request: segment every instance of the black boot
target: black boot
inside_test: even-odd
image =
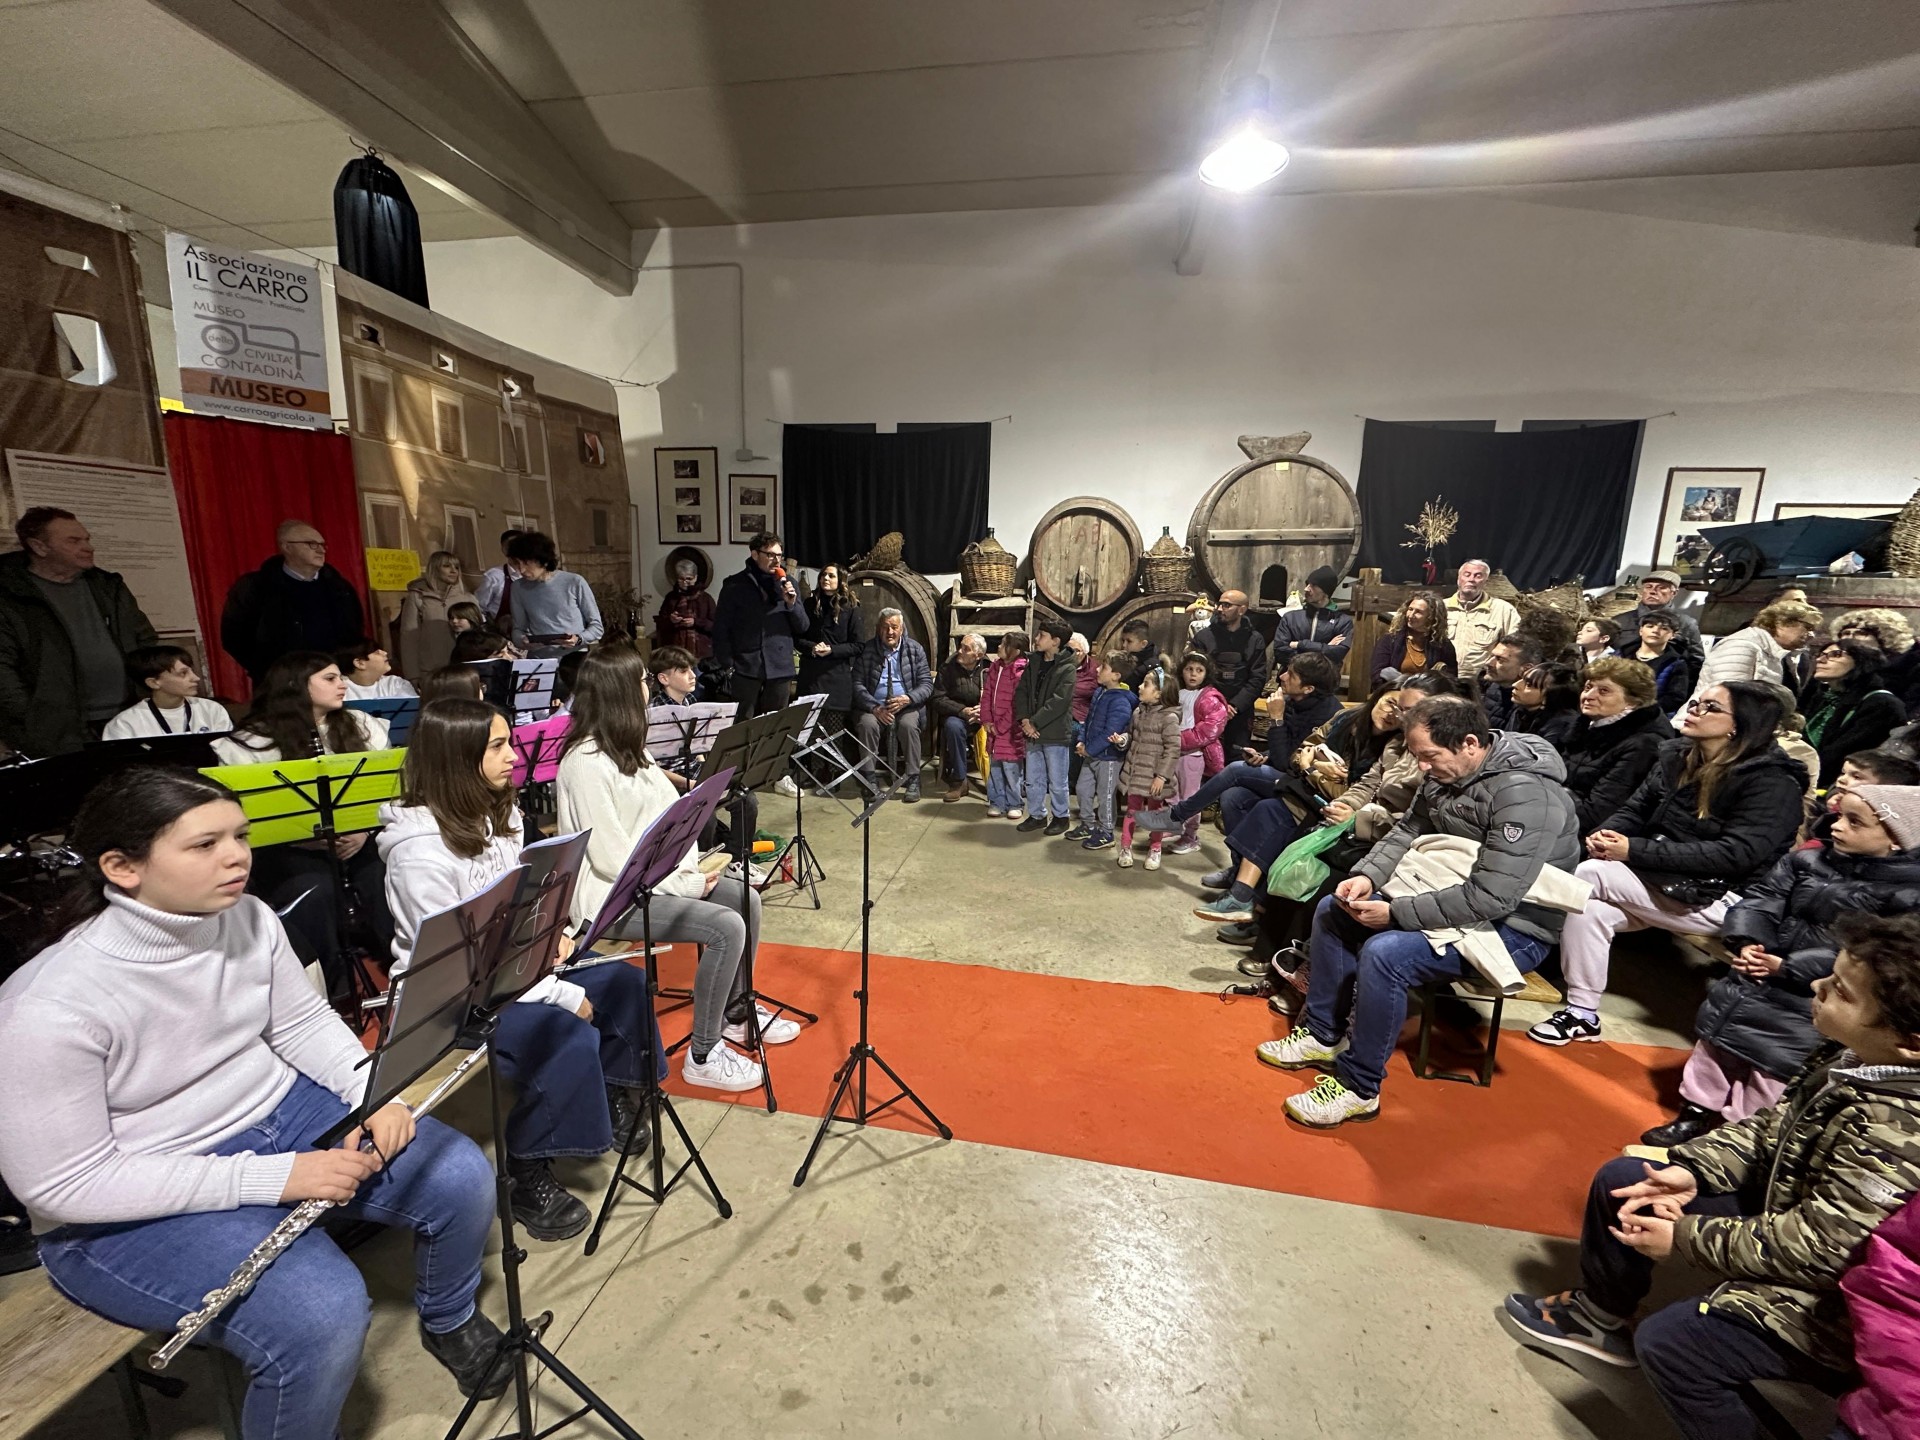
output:
[[[615,1149],[624,1147],[629,1130],[637,1132],[630,1148],[630,1154],[644,1153],[651,1144],[652,1134],[645,1112],[630,1090],[623,1086],[609,1084],[606,1088]]]
[[[423,1347],[452,1374],[462,1395],[490,1400],[502,1395],[512,1381],[512,1368],[500,1353],[502,1333],[477,1306],[471,1317],[454,1331],[434,1335],[421,1326],[419,1332]]]
[[[1672,1121],[1649,1130],[1642,1135],[1641,1143],[1649,1147],[1670,1148],[1683,1144],[1717,1127],[1722,1121],[1721,1115],[1686,1101],[1677,1117]]]
[[[515,1220],[535,1239],[552,1241],[568,1239],[581,1233],[591,1222],[591,1212],[585,1204],[562,1187],[553,1176],[550,1161],[546,1159],[527,1159],[509,1156],[508,1170],[513,1181],[512,1212]]]

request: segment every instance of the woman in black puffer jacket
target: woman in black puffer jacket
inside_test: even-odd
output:
[[[1814,654],[1812,683],[1802,700],[1807,740],[1816,747],[1820,757],[1819,785],[1823,790],[1835,781],[1847,754],[1877,748],[1906,718],[1906,706],[1880,683],[1886,661],[1879,649],[1861,638],[1830,640]]]
[[[1644,1144],[1668,1147],[1683,1143],[1724,1121],[1738,1121],[1776,1102],[1822,1039],[1811,1025],[1812,986],[1831,972],[1839,947],[1832,928],[1848,912],[1888,915],[1920,910],[1920,906],[1920,787],[1862,785],[1843,793],[1831,835],[1817,847],[1791,851],[1729,911],[1720,931],[1723,944],[1737,955],[1731,970],[1712,986],[1696,1020],[1697,1041],[1679,1086],[1684,1105],[1677,1119],[1642,1136]]]
[[[1581,835],[1589,834],[1628,801],[1652,769],[1661,744],[1674,736],[1667,717],[1656,705],[1656,680],[1650,668],[1637,661],[1610,655],[1591,663],[1585,671],[1579,702],[1579,714],[1561,751],[1568,772],[1564,785],[1574,798]]]
[[[1599,998],[1605,992],[1613,937],[1624,931],[1655,928],[1683,934],[1715,935],[1736,894],[1761,879],[1792,843],[1802,820],[1807,768],[1778,749],[1775,738],[1784,711],[1771,686],[1749,680],[1711,686],[1683,706],[1683,739],[1664,743],[1651,773],[1627,803],[1585,838],[1588,856],[1575,870],[1593,889],[1584,911],[1567,916],[1560,939],[1568,1005],[1527,1032],[1530,1038],[1549,1046],[1600,1039]]]

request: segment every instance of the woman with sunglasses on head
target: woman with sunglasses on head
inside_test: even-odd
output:
[[[1896,728],[1906,723],[1905,705],[1881,683],[1886,663],[1883,653],[1866,639],[1850,637],[1829,641],[1814,652],[1811,683],[1802,700],[1806,737],[1819,753],[1818,786],[1823,789],[1833,784],[1848,754],[1878,748]]]
[[[551,1173],[554,1158],[595,1156],[623,1141],[641,1119],[631,1088],[643,1085],[648,1055],[660,1055],[644,971],[618,962],[587,967],[568,980],[548,975],[499,1015],[492,1052],[517,1094],[505,1125],[515,1220],[538,1240],[566,1240],[587,1228],[592,1212]],[[523,834],[511,778],[515,758],[506,717],[479,700],[452,698],[437,701],[423,709],[409,738],[401,799],[382,808],[379,850],[386,863],[387,896],[395,921],[391,975],[407,970],[421,921],[483,889],[519,863]]]
[[[348,682],[335,659],[319,652],[295,651],[281,657],[266,670],[251,707],[230,736],[213,739],[214,749],[223,765],[251,765],[391,748],[385,720],[347,708]],[[269,846],[256,853],[250,889],[280,913],[303,958],[321,964],[333,994],[346,985],[345,938],[338,933],[333,867],[320,841]],[[382,954],[392,941],[393,925],[384,894],[384,870],[367,831],[340,836],[335,843],[373,952]]]
[[[138,766],[100,785],[82,804],[67,837],[84,868],[59,917],[60,936],[0,988],[0,1172],[28,1206],[48,1277],[74,1302],[134,1330],[171,1331],[303,1200],[332,1200],[350,1217],[415,1231],[415,1302],[423,1344],[467,1394],[501,1395],[510,1372],[493,1364],[501,1334],[475,1304],[495,1204],[492,1169],[476,1145],[443,1124],[389,1103],[331,1150],[310,1148],[361,1101],[367,1076],[363,1044],[309,986],[272,910],[245,893],[251,859],[245,816],[229,789],[190,770]],[[360,1362],[371,1309],[363,1278],[321,1226],[302,1232],[202,1334],[239,1359],[249,1379],[240,1422],[244,1440],[331,1440]]]
[[[1651,773],[1626,803],[1585,838],[1588,857],[1575,872],[1594,887],[1584,911],[1568,915],[1560,941],[1568,1005],[1527,1031],[1531,1039],[1554,1046],[1601,1039],[1599,1000],[1606,988],[1611,945],[1618,933],[1653,928],[1691,935],[1714,935],[1741,890],[1760,879],[1792,844],[1802,820],[1806,767],[1784,754],[1775,742],[1783,707],[1771,687],[1748,680],[1709,687],[1682,707],[1682,737],[1664,743]]]

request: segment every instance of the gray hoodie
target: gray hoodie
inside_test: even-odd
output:
[[[1382,892],[1402,856],[1418,837],[1433,833],[1472,839],[1481,846],[1479,857],[1464,884],[1447,889],[1391,900],[1393,927],[1406,930],[1434,930],[1482,923],[1505,924],[1522,933],[1550,941],[1557,939],[1565,912],[1522,902],[1544,865],[1572,872],[1583,857],[1574,802],[1564,787],[1565,767],[1550,743],[1532,734],[1498,731],[1486,759],[1474,774],[1456,782],[1424,781],[1405,816],[1354,870]]]

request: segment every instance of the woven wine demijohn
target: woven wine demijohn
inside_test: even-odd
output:
[[[998,542],[993,529],[989,528],[984,539],[968,545],[960,554],[959,563],[962,594],[970,598],[993,598],[1011,596],[1015,590],[1017,559]]]
[[[850,565],[849,569],[890,570],[900,568],[903,559],[904,537],[901,532],[889,532],[881,537],[867,554],[856,559]]]
[[[1920,578],[1920,489],[1902,508],[1889,530],[1887,564],[1897,578]]]
[[[1141,587],[1146,594],[1180,593],[1191,589],[1192,552],[1171,537],[1170,527],[1163,527],[1163,533],[1144,554],[1141,564]]]

